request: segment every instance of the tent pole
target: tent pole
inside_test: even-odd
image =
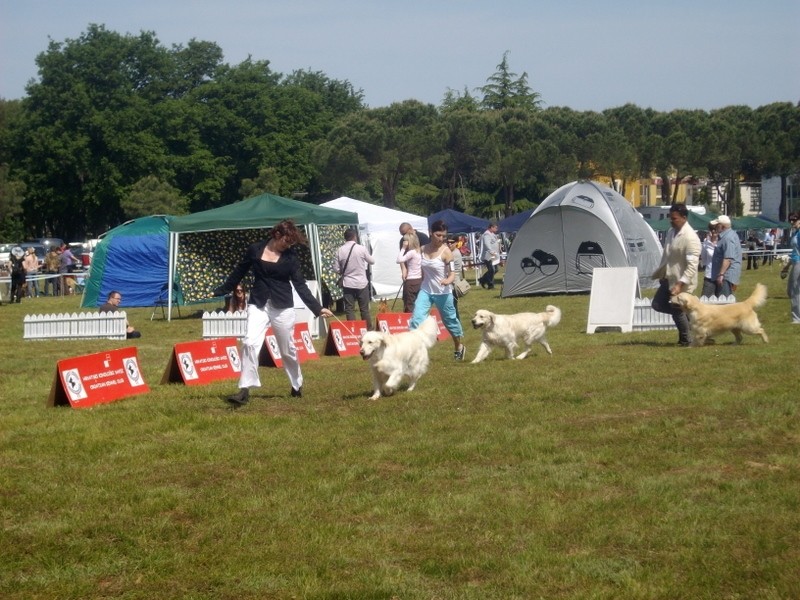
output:
[[[310,246],[313,266],[317,280],[317,299],[321,304],[322,298],[322,261],[319,238],[318,227],[315,223],[308,223],[306,225]],[[323,338],[327,335],[327,330],[325,318],[318,317],[318,329],[317,334]]]
[[[167,320],[171,322],[172,298],[173,289],[172,282],[174,277],[175,263],[174,259],[176,250],[178,234],[171,232],[169,237],[168,270],[167,311]]]

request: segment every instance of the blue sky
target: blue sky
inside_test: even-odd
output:
[[[284,74],[300,68],[322,71],[331,78],[344,79],[363,90],[366,103],[374,108],[410,98],[439,105],[448,88],[459,91],[481,87],[508,50],[511,71],[528,73],[530,87],[541,94],[545,106],[567,106],[576,110],[602,110],[629,102],[658,110],[685,108],[711,109],[737,104],[755,107],[779,101],[800,102],[800,0],[674,0],[670,2],[575,0],[406,0],[400,1],[368,0],[159,0],[0,0],[0,98],[23,98],[25,83],[37,75],[35,56],[46,49],[49,37],[58,42],[79,37],[90,23],[104,24],[108,30],[137,35],[141,30],[154,31],[163,45],[184,44],[193,38],[218,43],[230,65],[246,59],[269,60],[273,69]]]

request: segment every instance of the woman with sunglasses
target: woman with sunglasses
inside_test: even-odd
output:
[[[307,240],[291,220],[284,220],[273,227],[267,239],[248,246],[244,257],[224,283],[213,292],[214,296],[222,296],[235,289],[246,274],[251,271],[254,279],[247,307],[247,330],[242,345],[242,368],[239,381],[239,391],[226,400],[236,408],[249,402],[249,388],[261,386],[258,370],[259,353],[264,342],[266,330],[271,326],[277,340],[285,371],[290,379],[292,397],[302,397],[303,379],[293,338],[296,316],[293,303],[292,284],[303,302],[315,316],[332,317],[333,313],[328,308],[323,308],[310,291],[301,272],[300,261],[293,247],[298,243],[305,244]]]
[[[233,295],[226,296],[225,307],[225,312],[232,313],[240,311],[247,311],[247,296],[246,292],[241,284],[238,284],[234,290]]]

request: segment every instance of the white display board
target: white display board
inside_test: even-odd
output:
[[[587,329],[587,334],[593,334],[598,328],[619,330],[623,332],[631,332],[633,323],[634,300],[639,295],[638,280],[638,269],[634,267],[622,267],[620,268],[594,268],[592,276],[592,282]]]

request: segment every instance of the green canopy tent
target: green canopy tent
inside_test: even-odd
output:
[[[169,250],[170,280],[179,280],[183,296],[187,302],[207,300],[212,297],[211,291],[224,280],[241,257],[247,244],[264,238],[267,230],[285,219],[292,219],[296,225],[304,227],[309,243],[309,269],[320,283],[325,276],[333,282],[336,278],[324,267],[332,262],[335,251],[342,244],[341,228],[325,228],[336,231],[325,236],[318,226],[358,226],[358,213],[323,207],[270,194],[263,194],[221,207],[171,219],[169,226]],[[172,307],[172,298],[168,297],[168,305]]]

